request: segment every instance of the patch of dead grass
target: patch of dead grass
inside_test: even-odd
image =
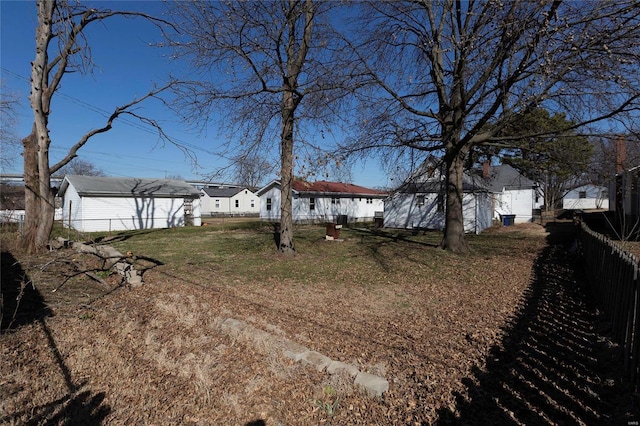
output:
[[[432,424],[445,409],[455,414],[458,396],[468,393],[467,383],[486,367],[486,362],[501,344],[510,323],[518,316],[534,277],[535,261],[546,244],[544,228],[531,224],[493,229],[483,236],[469,236],[474,252],[468,256],[455,256],[432,247],[438,236],[401,234],[379,236],[344,230],[345,242],[331,243],[320,240],[315,233],[299,240],[300,255],[290,259],[276,256],[260,234],[258,246],[246,251],[251,239],[246,231],[235,237],[224,233],[188,234],[208,247],[219,241],[226,250],[236,250],[227,256],[220,249],[212,259],[203,247],[195,246],[189,251],[171,249],[171,240],[154,245],[151,234],[123,241],[138,253],[164,261],[179,256],[179,261],[146,272],[144,286],[136,289],[120,288],[108,294],[95,292],[93,283],[81,279],[51,294],[60,277],[47,270],[38,276],[37,288],[56,315],[0,335],[0,422],[62,424],[79,420],[110,424],[242,424],[261,419],[268,425],[363,424]],[[390,390],[380,398],[370,398],[353,387],[353,378],[320,373],[278,355],[277,338],[289,339],[390,381]],[[269,334],[231,336],[220,331],[223,318],[239,318]],[[42,264],[44,257],[26,265]]]

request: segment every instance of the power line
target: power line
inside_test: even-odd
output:
[[[59,96],[68,100],[106,118],[110,117],[112,113],[108,111],[77,98],[66,94],[64,92],[58,91]],[[210,155],[224,159],[228,159],[223,155],[206,149],[192,143],[190,143],[175,137],[170,137],[169,140],[179,146],[187,147],[191,150],[203,152]],[[117,121],[124,124],[150,134],[157,135],[157,130],[138,121],[135,121],[126,117],[119,117]],[[16,78],[29,82],[30,80],[26,77],[1,66],[0,69]]]

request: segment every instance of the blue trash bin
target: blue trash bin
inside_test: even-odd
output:
[[[515,216],[517,215],[502,215],[503,225],[506,226],[510,226],[514,225],[515,221]]]

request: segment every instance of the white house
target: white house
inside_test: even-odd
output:
[[[384,207],[384,226],[390,228],[443,230],[445,225],[445,183],[444,176],[440,169],[434,165],[433,161],[429,160],[421,165],[419,169],[385,200]],[[485,184],[479,179],[465,173],[463,177],[463,216],[465,233],[479,233],[492,225],[492,209],[491,196]]]
[[[562,205],[563,209],[572,210],[603,209],[609,209],[608,191],[606,187],[587,184],[575,188],[567,192],[563,199]]]
[[[174,227],[190,225],[201,226],[200,207],[200,192],[190,185],[181,180],[102,177],[88,176],[65,176],[58,193],[63,199],[63,225],[84,232],[112,231]]]
[[[521,174],[511,166],[506,164],[494,166],[490,166],[485,164],[482,171],[482,177],[486,182],[493,196],[493,217],[498,220],[507,215],[514,216],[514,223],[524,223],[533,221],[533,210],[541,207],[542,200],[537,191],[537,185],[532,181]]]
[[[294,222],[300,223],[335,222],[340,216],[345,217],[350,222],[356,222],[373,221],[377,213],[383,211],[384,201],[388,193],[351,184],[321,181],[311,183],[295,180],[292,185],[292,209]],[[272,221],[279,221],[281,216],[281,187],[279,181],[274,180],[256,192],[260,199],[260,219]]]
[[[226,215],[258,215],[260,211],[259,197],[253,192],[247,188],[239,187],[222,187],[206,187],[201,190],[201,211],[203,216]]]

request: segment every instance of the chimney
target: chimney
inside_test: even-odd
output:
[[[623,172],[625,170],[626,156],[626,142],[625,138],[621,134],[616,141],[615,147],[616,159],[616,174]]]
[[[490,163],[488,160],[483,163],[482,177],[485,179],[488,179],[490,175]]]

